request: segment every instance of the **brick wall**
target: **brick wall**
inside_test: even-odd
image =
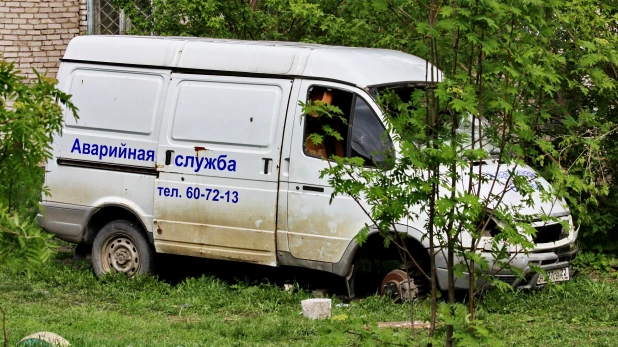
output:
[[[33,68],[54,78],[58,70],[59,60],[63,55],[67,45],[71,38],[86,32],[86,0],[0,0],[0,57],[8,61],[15,62],[17,68],[28,78],[34,78]]]

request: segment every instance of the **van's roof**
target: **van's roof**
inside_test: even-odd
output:
[[[356,48],[301,43],[258,41],[247,41],[203,38],[131,36],[93,36],[77,36],[69,44],[64,56],[64,60],[73,60],[136,65],[152,67],[164,67],[234,72],[238,73],[299,76],[343,81],[360,87],[409,82],[423,82],[431,79],[426,73],[426,60],[402,52],[382,49]]]

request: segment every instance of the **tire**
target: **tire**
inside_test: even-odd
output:
[[[95,275],[98,277],[110,272],[122,272],[131,277],[141,274],[150,274],[154,269],[154,251],[148,240],[142,232],[141,227],[132,222],[125,220],[116,220],[107,224],[99,231],[94,240],[92,251],[92,262]]]

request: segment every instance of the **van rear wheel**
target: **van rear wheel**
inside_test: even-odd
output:
[[[94,271],[97,277],[110,272],[116,273],[121,272],[130,277],[140,274],[146,274],[152,272],[154,265],[154,251],[146,238],[141,231],[139,226],[132,222],[125,220],[117,220],[106,224],[95,237],[92,250],[92,262]]]

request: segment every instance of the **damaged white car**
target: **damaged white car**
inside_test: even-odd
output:
[[[359,257],[392,258],[393,249],[385,249],[379,235],[372,233],[362,248],[353,240],[369,219],[353,199],[340,195],[331,200],[333,190],[326,177],[320,177],[330,155],[371,159],[370,153],[381,153],[394,147],[381,141],[385,130],[383,116],[370,91],[374,87],[426,81],[426,61],[398,51],[280,42],[255,42],[196,38],[107,36],[79,36],[70,41],[58,73],[59,88],[70,94],[79,111],[79,120],[66,115],[62,135],[55,137],[51,159],[47,162],[45,181],[52,195],[44,196],[38,224],[61,239],[78,244],[77,252],[91,252],[94,273],[121,272],[131,276],[155,270],[155,252],[253,263],[269,266],[297,266],[333,273],[346,279],[350,296],[354,294],[355,262]],[[496,275],[516,287],[534,287],[544,282],[538,275],[527,270],[534,263],[548,271],[550,281],[569,279],[568,267],[576,252],[574,243],[577,236],[567,208],[561,205],[554,208],[551,215],[568,220],[570,227],[565,229],[561,224],[537,225],[536,245],[529,255],[517,254],[513,263],[527,273],[523,281],[505,272]],[[299,101],[317,100],[340,107],[346,120],[334,119],[331,127],[340,131],[344,139],[315,145],[306,140],[318,124],[312,116],[304,117]],[[421,266],[427,266],[428,244],[422,229],[422,220],[404,221],[397,229],[408,234],[409,249],[417,255]],[[427,290],[426,280],[414,269],[409,269],[417,291]],[[438,256],[438,285],[446,290],[445,260]],[[398,271],[376,284],[398,281]],[[458,289],[468,286],[464,277],[456,282]],[[489,162],[482,169],[491,173],[495,165]]]

